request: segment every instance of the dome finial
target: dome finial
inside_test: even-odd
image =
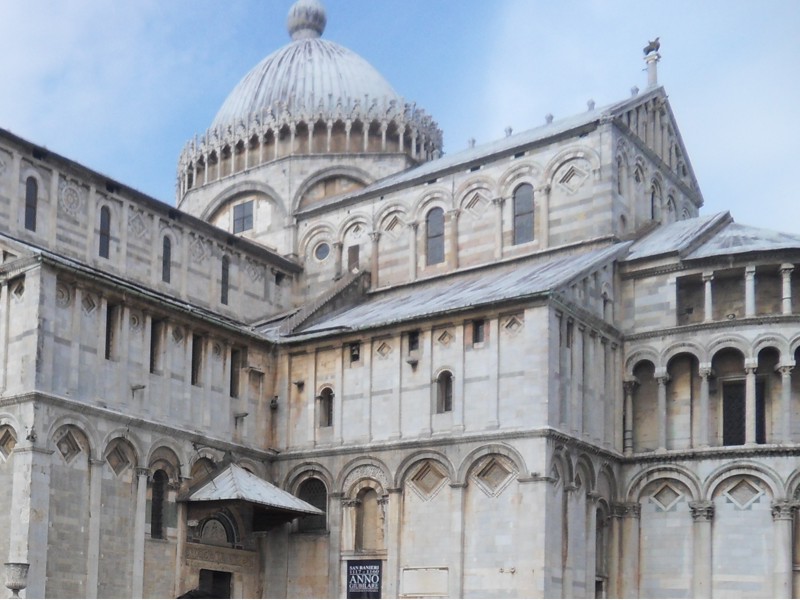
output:
[[[325,8],[319,0],[297,0],[290,10],[287,19],[287,27],[290,35],[293,40],[298,40],[312,38],[318,38],[322,35],[327,21],[326,16]]]

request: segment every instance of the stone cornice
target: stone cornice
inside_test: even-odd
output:
[[[623,465],[629,465],[663,463],[674,463],[680,461],[693,461],[711,459],[721,459],[780,456],[796,456],[800,450],[800,444],[760,444],[758,445],[736,446],[718,446],[694,449],[639,453],[624,457],[621,461]]]
[[[800,322],[800,315],[760,315],[760,316],[740,318],[729,320],[698,323],[687,325],[681,325],[670,328],[659,329],[638,333],[630,333],[624,334],[624,341],[630,342],[670,336],[683,336],[688,333],[706,330],[715,330],[740,329],[744,326],[757,326],[769,324],[790,323]]]
[[[129,415],[123,412],[97,406],[39,391],[35,391],[6,397],[0,398],[0,408],[34,402],[40,402],[48,405],[73,411],[88,417],[101,418],[161,434],[164,437],[196,443],[222,451],[229,451],[241,456],[260,461],[268,461],[272,459],[279,453],[276,449],[262,450],[211,437],[198,432],[188,431],[184,428],[174,427],[153,421]]]

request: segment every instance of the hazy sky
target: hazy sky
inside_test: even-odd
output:
[[[517,132],[542,124],[548,112],[560,118],[584,111],[589,98],[599,107],[629,97],[631,86],[647,87],[641,48],[656,35],[662,40],[659,80],[665,87],[706,202],[703,213],[730,210],[738,223],[800,233],[800,206],[793,167],[800,122],[800,0],[690,0],[647,2],[639,0],[326,0],[328,23],[324,36],[347,47],[371,62],[402,96],[429,111],[444,131],[446,153],[464,149],[470,136],[480,143],[502,137],[507,125]],[[164,201],[174,203],[176,161],[185,141],[206,130],[229,91],[262,58],[289,41],[285,23],[291,0],[0,0],[0,126]]]

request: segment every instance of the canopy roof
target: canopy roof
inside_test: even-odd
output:
[[[216,501],[243,501],[286,512],[293,513],[297,516],[310,515],[323,515],[323,511],[258,477],[235,464],[232,463],[222,469],[198,488],[182,499],[187,502]]]

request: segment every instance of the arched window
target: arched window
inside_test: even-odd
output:
[[[444,262],[444,212],[441,208],[437,207],[432,209],[427,213],[426,220],[426,257],[427,265],[432,265]]]
[[[324,387],[317,398],[319,403],[319,427],[328,427],[332,426],[333,418],[333,402],[334,394],[331,388]]]
[[[229,304],[228,303],[229,273],[229,257],[223,255],[222,259],[221,270],[221,285],[220,302],[225,305]]]
[[[437,378],[436,383],[436,409],[437,413],[443,413],[452,411],[453,383],[453,376],[451,372],[447,371],[443,371]]]
[[[105,258],[109,258],[110,250],[110,208],[103,206],[100,212],[99,246],[99,256]]]
[[[162,281],[169,284],[171,280],[171,239],[165,235],[162,242]]]
[[[355,551],[379,550],[381,546],[379,532],[380,521],[379,517],[378,494],[373,488],[365,488],[359,492],[356,512],[355,535]]]
[[[33,177],[28,177],[26,181],[25,206],[25,228],[32,231],[36,231],[36,229],[38,194],[38,181]]]
[[[651,186],[650,191],[650,218],[654,220],[660,217],[661,201],[661,195],[660,188],[656,182],[654,181]]]
[[[533,187],[526,183],[517,187],[513,195],[513,244],[520,244],[534,240],[534,220]]]
[[[325,485],[319,478],[310,478],[302,482],[298,490],[298,498],[327,513],[327,490]],[[314,531],[324,531],[326,527],[326,514],[321,515],[311,515],[301,518],[298,523],[298,527],[299,531],[307,532]]]
[[[168,477],[165,471],[161,470],[157,470],[152,477],[151,492],[151,538],[160,539],[164,539],[164,519],[165,507],[167,496],[167,489]]]

